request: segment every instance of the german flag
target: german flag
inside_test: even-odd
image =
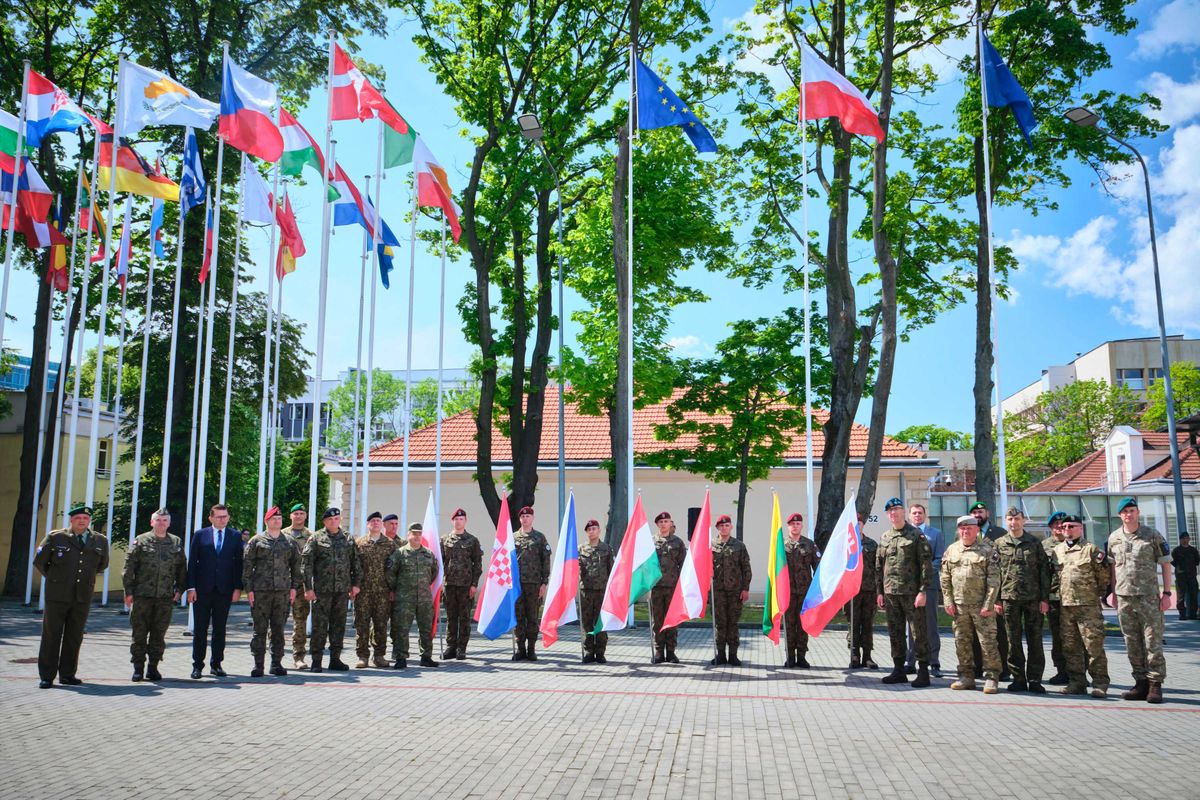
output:
[[[142,196],[178,202],[179,196],[179,186],[157,171],[128,144],[127,140],[122,139],[118,150],[116,176],[116,191]],[[111,176],[113,137],[111,133],[101,133],[100,154],[97,182],[99,188],[106,189],[111,186]]]

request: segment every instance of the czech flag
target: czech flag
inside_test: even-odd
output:
[[[800,616],[802,627],[811,636],[818,637],[832,617],[860,591],[862,579],[862,557],[861,538],[855,507],[855,492],[852,491],[845,507],[834,527],[803,603]]]
[[[503,498],[499,515],[491,559],[487,569],[483,589],[479,594],[474,616],[479,633],[490,640],[494,640],[514,629],[516,625],[515,602],[521,594],[518,563],[515,553],[507,498]]]
[[[847,132],[883,140],[885,135],[879,123],[877,113],[865,95],[848,79],[830,66],[805,43],[801,43],[803,101],[800,107],[800,122],[829,117],[836,117]]]
[[[575,600],[577,595],[579,582],[579,560],[574,498],[572,490],[562,522],[546,594],[545,605],[539,627],[544,647],[549,648],[558,640],[558,627],[578,620]]]
[[[225,60],[218,133],[228,144],[246,153],[272,163],[279,160],[283,152],[283,138],[277,126],[272,120],[272,113],[278,102],[275,85],[248,72],[230,60]]]
[[[771,527],[772,533],[768,561],[767,577],[768,583],[765,595],[762,628],[764,635],[777,645],[779,645],[781,622],[790,604],[790,579],[787,566],[782,519],[777,494],[773,494],[773,511]]]

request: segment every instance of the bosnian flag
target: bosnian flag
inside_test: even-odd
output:
[[[474,616],[478,632],[490,640],[494,640],[512,630],[516,625],[515,603],[521,593],[518,564],[514,548],[509,509],[506,496],[502,501],[491,558],[482,591],[478,595],[477,605]]]
[[[868,99],[853,83],[830,66],[806,43],[801,42],[803,95],[800,110],[800,122],[829,117],[838,118],[842,126],[847,132],[875,138],[881,142],[884,138],[884,133],[879,123],[878,115]]]
[[[575,600],[578,592],[579,574],[578,547],[574,497],[572,490],[562,522],[547,589],[543,613],[539,627],[544,647],[549,648],[558,640],[558,627],[578,620]]]
[[[433,489],[430,488],[426,511],[423,523],[422,538],[423,545],[433,553],[437,566],[437,574],[430,587],[434,605],[433,628],[437,628],[440,605],[440,597],[444,581],[444,567],[437,520]]]
[[[89,118],[63,90],[34,70],[30,69],[28,75],[28,87],[25,134],[27,146],[37,148],[45,136],[57,132],[71,132],[90,122]]]
[[[220,103],[219,134],[228,144],[246,153],[272,163],[280,159],[284,147],[282,135],[271,117],[278,101],[275,85],[252,74],[226,58]]]
[[[652,534],[646,518],[640,494],[616,557],[614,566],[609,576],[599,617],[594,633],[623,629],[629,624],[634,603],[646,595],[661,578],[661,572]]]
[[[690,544],[672,600],[662,623],[662,629],[673,627],[687,620],[701,618],[705,615],[706,599],[711,586],[713,571],[713,560],[711,546],[711,517],[709,493],[707,491],[691,537]]]
[[[800,615],[802,627],[811,636],[818,637],[832,617],[860,591],[862,579],[862,557],[861,538],[855,506],[855,492],[851,491],[845,507],[834,527],[803,603]]]

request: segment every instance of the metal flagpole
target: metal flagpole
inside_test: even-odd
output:
[[[219,477],[218,503],[224,503],[226,498],[227,470],[229,446],[229,440],[233,362],[237,325],[237,311],[240,276],[240,256],[243,237],[244,193],[244,172],[247,166],[247,154],[242,151],[238,185],[239,198],[235,229],[235,250],[232,268],[232,287],[229,311],[229,336],[228,340],[222,428],[222,436]],[[254,523],[258,525],[261,518],[261,513]]]
[[[434,504],[436,518],[440,519],[440,505],[442,458],[443,381],[444,359],[446,264],[446,234],[447,224],[444,210],[441,215],[441,254],[439,308],[439,331],[436,410]]]
[[[106,512],[106,531],[111,544],[114,537],[113,516],[115,498],[116,468],[120,435],[120,426],[122,410],[122,383],[123,379],[127,302],[127,289],[123,285],[120,290],[120,319],[118,333],[118,348],[116,382],[112,401],[113,415],[113,429],[109,454],[108,485]],[[101,597],[101,607],[107,606],[110,574],[110,568],[106,568],[104,572]],[[133,198],[127,196],[124,226],[131,224],[129,213]],[[135,472],[134,481],[138,480]]]
[[[382,241],[382,229],[383,221],[380,208],[383,173],[384,122],[380,118],[377,146],[377,162],[374,206],[375,220],[373,233],[371,261],[373,273],[370,280],[369,320],[367,342],[368,351],[366,392],[363,427],[364,433],[362,488],[361,507],[362,526],[365,531],[367,509],[369,501],[370,455],[372,439],[374,349],[377,285],[379,281],[379,248]],[[407,518],[403,518],[404,525],[408,524]]]
[[[269,418],[269,396],[271,377],[272,314],[275,301],[274,294],[277,281],[275,277],[275,263],[277,256],[278,211],[285,207],[280,204],[279,192],[280,176],[279,166],[277,162],[273,169],[273,181],[271,197],[272,215],[270,229],[266,279],[268,291],[264,314],[265,322],[264,331],[263,368],[260,411],[259,469],[258,474],[256,520],[262,520],[270,497],[266,493],[267,445]]]
[[[161,475],[158,508],[166,507],[169,476],[171,446],[173,437],[173,404],[176,360],[180,307],[181,287],[183,279],[183,258],[185,214],[182,196],[179,203],[179,214],[171,322],[165,409]],[[186,159],[186,143],[193,133],[188,127],[185,132],[185,161]],[[188,509],[182,515],[184,529],[188,528]],[[181,169],[181,183],[183,172],[187,169],[185,164]]]
[[[270,427],[269,458],[267,484],[267,497],[274,497],[276,461],[276,447],[279,425],[279,412],[278,389],[280,365],[282,317],[283,275],[277,275],[278,289],[276,300],[275,327],[275,346],[271,396],[271,404],[268,423]],[[285,208],[287,199],[287,190],[285,185]],[[286,502],[293,502],[290,497]]]
[[[357,505],[359,458],[359,438],[361,390],[363,331],[366,289],[366,278],[370,256],[370,235],[364,226],[363,235],[363,246],[360,258],[360,292],[357,322],[357,337],[354,394],[354,410],[352,431],[350,509],[349,519],[352,525],[358,525],[360,531],[366,531],[365,515],[370,512],[364,511],[361,525],[356,514]],[[366,195],[370,197],[371,175],[365,177]],[[366,438],[369,448],[369,434]]]
[[[150,244],[150,258],[147,279],[146,299],[143,317],[143,326],[142,349],[139,378],[139,390],[137,411],[138,421],[135,437],[135,464],[131,488],[129,542],[131,549],[136,536],[140,490],[142,458],[143,430],[145,425],[145,393],[147,381],[148,357],[152,311],[153,291],[157,259],[155,244],[151,239]]]
[[[19,183],[24,160],[22,156],[25,145],[24,131],[27,115],[29,74],[32,61],[28,59],[23,59],[23,79],[18,124],[16,147],[14,155],[13,188],[11,195],[11,203],[6,209],[4,204],[0,204],[0,212],[9,223],[5,250],[3,272],[3,283],[0,289],[0,346],[2,348],[9,288],[11,283],[11,270],[19,192]]]
[[[802,193],[803,253],[804,338],[805,358],[805,412],[806,428],[805,445],[806,519],[810,538],[815,541],[814,490],[813,468],[814,464],[812,427],[811,308],[809,277],[809,262],[808,177],[807,138],[807,110],[805,84],[804,51],[801,47],[801,107],[800,122],[802,142],[802,159],[803,189]]]
[[[630,97],[627,126],[629,139],[628,148],[627,227],[627,269],[628,307],[626,317],[626,334],[629,345],[625,355],[628,380],[626,396],[623,400],[627,422],[626,441],[626,464],[622,466],[626,472],[627,497],[626,520],[631,516],[633,505],[628,499],[633,497],[634,477],[633,396],[634,392],[633,359],[634,340],[633,335],[633,318],[634,304],[633,300],[634,218],[633,208],[634,196],[634,149],[636,117],[634,111],[636,100],[636,39],[631,35],[630,54]]]
[[[195,477],[198,424],[200,405],[200,384],[205,324],[205,302],[202,287],[198,296],[195,361],[193,385],[192,412],[189,440],[188,472],[186,508],[183,513],[184,525],[184,544],[185,554],[190,554],[190,541],[195,519],[195,494],[196,484]],[[205,211],[207,216],[212,200],[211,191],[206,190]],[[187,605],[186,594],[181,599],[181,605]],[[189,632],[190,630],[190,606],[189,608]]]
[[[412,411],[411,404],[413,322],[414,310],[416,234],[418,209],[418,178],[414,169],[412,186],[413,198],[410,238],[410,263],[407,332],[407,346],[405,382],[404,423],[402,478],[402,519],[407,522],[407,507],[409,476],[409,461]]]

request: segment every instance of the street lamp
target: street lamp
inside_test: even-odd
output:
[[[562,191],[557,170],[549,155],[543,140],[544,130],[535,114],[529,113],[518,116],[518,123],[522,137],[535,143],[544,158],[556,185],[558,211],[557,222],[558,256],[557,260],[558,312],[559,319],[558,342],[558,357],[560,368],[560,382],[558,396],[558,516],[561,521],[566,510],[565,465],[565,427],[564,418],[565,404],[563,380],[564,358],[564,330],[565,326],[563,268],[563,216]]]
[[[1140,152],[1130,144],[1099,125],[1100,116],[1087,107],[1075,107],[1065,112],[1064,117],[1069,121],[1082,127],[1094,128],[1134,154],[1143,170],[1150,235],[1156,301],[1163,366],[1163,375],[1174,491],[1179,534],[1187,532],[1187,520],[1184,503],[1179,451],[1176,430],[1173,390],[1167,341],[1152,203],[1148,169]]]

